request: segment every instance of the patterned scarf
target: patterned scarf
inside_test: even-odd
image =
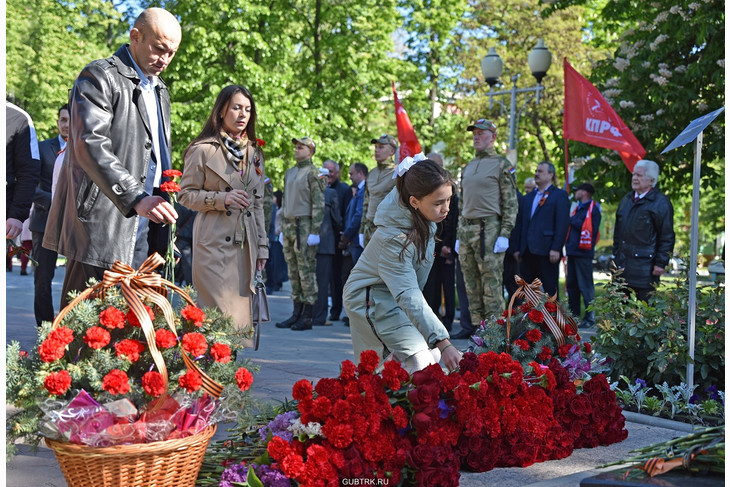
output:
[[[235,139],[226,132],[221,130],[220,135],[224,145],[235,161],[239,164],[244,159],[248,142],[248,138],[245,131],[240,138]]]

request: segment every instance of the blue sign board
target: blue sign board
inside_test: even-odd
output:
[[[678,147],[684,146],[688,143],[693,141],[698,135],[702,131],[725,109],[722,106],[721,108],[694,120],[660,153],[663,154],[672,150]]]

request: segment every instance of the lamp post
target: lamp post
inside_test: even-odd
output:
[[[509,144],[509,150],[515,150],[517,143],[516,137],[517,123],[522,112],[530,101],[534,98],[537,105],[540,101],[540,94],[544,87],[540,84],[551,64],[552,55],[545,45],[541,37],[528,56],[528,64],[534,77],[537,81],[537,86],[517,89],[517,82],[520,76],[516,74],[511,77],[513,84],[511,90],[503,91],[492,91],[503,71],[503,62],[493,46],[481,62],[481,67],[485,80],[490,85],[489,98],[490,103],[489,107],[492,111],[494,96],[510,95],[509,122],[510,127]],[[522,105],[517,111],[517,96],[520,92],[529,94]],[[505,112],[507,108],[499,99],[497,101]]]

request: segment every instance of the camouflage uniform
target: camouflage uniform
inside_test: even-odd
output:
[[[287,171],[284,178],[284,194],[282,210],[282,230],[284,238],[283,249],[288,268],[289,276],[292,287],[292,301],[312,305],[316,302],[318,291],[316,281],[316,262],[317,246],[307,246],[307,239],[310,234],[319,234],[324,214],[324,184],[319,177],[319,170],[313,164],[311,159],[306,159]]]
[[[510,171],[512,166],[506,158],[499,156],[492,147],[479,153],[464,169],[461,180],[460,215],[458,234],[460,245],[460,258],[467,292],[472,323],[476,326],[483,320],[489,321],[493,316],[498,317],[503,313],[505,306],[502,288],[504,253],[493,253],[496,240],[500,236],[508,238],[515,224],[518,208],[515,180]]]
[[[361,224],[359,233],[364,234],[364,241],[363,248],[367,245],[376,229],[374,222],[375,214],[379,205],[395,185],[395,179],[393,179],[393,175],[396,165],[392,159],[388,159],[377,164],[376,168],[369,172],[366,181]]]

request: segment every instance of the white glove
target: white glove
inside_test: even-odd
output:
[[[495,244],[493,251],[495,254],[499,253],[503,253],[508,249],[509,245],[509,241],[507,237],[499,236],[496,241]]]
[[[279,243],[283,246],[284,242],[284,239],[283,232],[280,232],[278,238]]]
[[[314,246],[319,244],[320,242],[320,236],[317,234],[309,234],[307,238],[307,245],[310,246]]]
[[[360,247],[364,247],[364,234],[358,234],[358,240]]]
[[[459,240],[456,240],[454,246],[454,252],[458,254],[459,254],[460,242]]]

